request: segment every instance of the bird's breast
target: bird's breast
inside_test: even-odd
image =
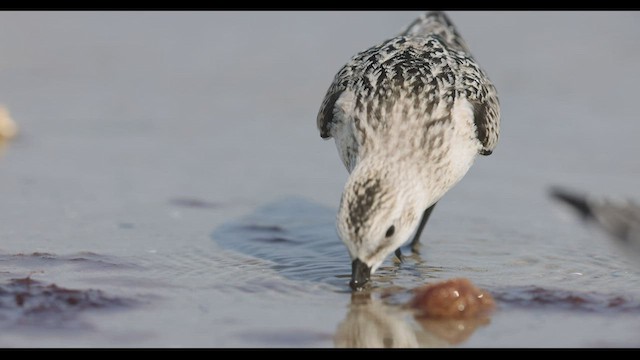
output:
[[[462,179],[473,163],[481,147],[481,143],[477,139],[472,105],[465,99],[458,99],[452,104],[440,103],[434,107],[431,114],[412,113],[411,111],[393,111],[381,122],[379,118],[374,121],[379,126],[372,126],[368,114],[362,114],[356,119],[344,123],[342,129],[336,133],[336,144],[347,169],[351,170],[363,159],[377,159],[384,162],[393,162],[394,168],[405,169],[407,176],[418,176],[422,183],[425,191],[437,200]]]

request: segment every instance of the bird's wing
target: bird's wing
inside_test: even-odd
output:
[[[456,91],[464,93],[473,106],[474,110],[474,119],[477,131],[477,136],[482,145],[480,154],[485,155],[491,154],[497,143],[499,134],[500,112],[499,103],[495,88],[485,73],[480,68],[473,58],[469,49],[464,40],[457,31],[451,20],[442,12],[436,11],[423,14],[407,27],[401,36],[417,38],[435,38],[441,41],[451,52],[459,66],[460,74],[462,80]]]
[[[343,119],[344,114],[337,110],[336,103],[344,93],[354,86],[360,86],[355,93],[355,104],[376,105],[372,100],[375,96],[394,93],[391,88],[398,86],[413,96],[418,94],[426,100],[424,108],[429,109],[435,106],[433,96],[439,92],[438,88],[445,87],[436,77],[452,79],[456,77],[455,86],[449,88],[456,98],[463,96],[473,105],[477,136],[482,145],[480,155],[490,155],[498,142],[500,115],[499,103],[494,86],[469,53],[466,45],[450,21],[444,14],[436,12],[423,15],[405,30],[403,35],[386,41],[354,56],[336,75],[327,92],[318,114],[317,126],[323,139],[332,138],[332,128]],[[383,120],[368,118],[370,125]]]
[[[349,65],[345,65],[336,75],[325,96],[317,116],[317,125],[320,135],[324,139],[328,139],[332,137],[331,132],[331,128],[336,120],[334,112],[336,102],[346,89],[348,85],[351,73]]]
[[[473,106],[477,137],[482,145],[480,152],[481,155],[490,155],[493,151],[498,142],[500,122],[500,108],[496,90],[494,86],[485,73],[478,65],[472,57],[462,54],[460,51],[455,61],[459,63],[460,75],[461,79],[459,84],[458,93],[463,92],[467,99]]]

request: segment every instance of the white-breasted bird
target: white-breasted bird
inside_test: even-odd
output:
[[[413,234],[412,247],[418,244],[420,235],[436,203],[465,175],[478,154],[490,155],[495,147],[499,136],[500,110],[496,90],[484,71],[480,68],[448,17],[440,12],[430,12],[419,17],[399,35],[357,54],[338,72],[328,90],[318,114],[317,126],[323,139],[334,138],[340,157],[350,174],[343,192],[337,217],[337,230],[352,259],[352,275],[350,285],[356,289],[364,285],[388,255],[394,252],[400,257],[400,248]]]

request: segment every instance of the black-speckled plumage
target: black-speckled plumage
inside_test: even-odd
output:
[[[355,55],[337,74],[326,95],[318,114],[317,125],[323,139],[334,137],[337,123],[352,121],[360,138],[356,137],[359,146],[363,146],[367,139],[367,131],[363,129],[362,122],[366,122],[374,132],[382,131],[389,126],[389,112],[394,111],[409,112],[412,108],[422,119],[426,127],[433,118],[433,112],[441,101],[445,103],[449,112],[455,99],[466,98],[473,105],[477,136],[482,145],[481,154],[489,155],[497,144],[499,132],[499,104],[494,86],[473,58],[464,42],[446,16],[439,12],[431,12],[422,16],[412,23],[402,34]],[[347,91],[353,92],[355,99],[354,109],[349,113],[336,108],[336,102]],[[400,110],[396,105],[401,102]],[[352,148],[349,152],[358,151]]]
[[[388,254],[393,246],[399,246],[417,226],[419,214],[432,205],[464,176],[478,154],[490,155],[497,143],[499,134],[500,110],[495,88],[471,55],[467,46],[444,13],[432,12],[421,16],[407,27],[403,33],[357,54],[339,70],[328,90],[318,114],[317,126],[323,139],[334,138],[342,161],[351,174],[343,194],[338,220],[338,229],[353,258],[360,258],[375,270],[382,254]],[[384,236],[389,223],[398,224],[398,231],[391,239]],[[376,192],[372,193],[367,185],[376,184]]]

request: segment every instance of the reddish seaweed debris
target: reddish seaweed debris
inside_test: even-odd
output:
[[[242,229],[252,231],[262,231],[267,232],[278,233],[285,232],[285,229],[280,226],[276,225],[263,225],[253,224],[249,224],[241,227]]]
[[[221,203],[211,202],[194,198],[174,198],[169,200],[169,202],[171,205],[190,208],[215,209],[221,207]]]
[[[524,287],[515,287],[501,290],[495,292],[496,299],[508,306],[512,306],[532,308],[553,308],[567,310],[595,312],[635,312],[640,311],[640,302],[621,295],[596,293],[597,292],[579,292],[561,289],[545,288],[534,286],[526,286]]]
[[[44,284],[29,277],[17,279],[11,279],[5,284],[0,284],[0,326],[15,324],[48,324],[56,326],[71,319],[81,311],[89,309],[111,309],[127,307],[136,303],[132,300],[107,296],[102,291],[93,289],[84,290],[68,289],[52,284]]]
[[[284,237],[276,236],[272,237],[266,237],[252,238],[251,240],[259,242],[268,243],[299,243],[299,241]]]
[[[485,315],[494,309],[495,303],[491,295],[486,291],[478,288],[466,278],[457,278],[426,285],[413,290],[415,294],[409,303],[409,306],[418,310],[417,318],[432,318],[465,319],[479,317]]]
[[[50,259],[55,258],[55,255],[50,253],[42,252],[34,252],[30,254],[26,254],[20,253],[15,255],[15,256],[20,257],[31,257],[45,259]]]

